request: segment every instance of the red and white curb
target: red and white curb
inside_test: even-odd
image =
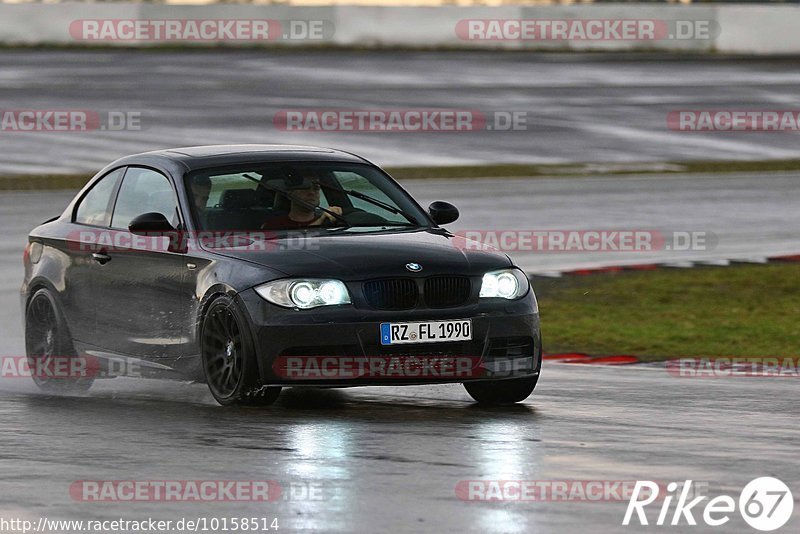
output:
[[[665,369],[670,374],[677,377],[690,378],[764,377],[789,377],[800,378],[800,357],[735,356],[685,357],[656,361],[643,361],[640,357],[633,355],[612,355],[594,356],[583,353],[561,353],[559,354],[544,354],[543,359],[555,364],[571,364],[612,366],[638,364],[642,367]]]
[[[593,356],[582,353],[564,353],[562,354],[543,354],[543,360],[553,361],[558,363],[573,364],[608,365],[623,365],[641,363],[640,357],[632,355]]]
[[[657,263],[622,265],[607,266],[568,270],[538,271],[531,271],[529,276],[555,278],[567,275],[585,275],[620,272],[641,271],[649,271],[670,268],[691,268],[701,266],[728,266],[732,264],[749,263],[761,264],[785,262],[800,262],[800,254],[787,255],[764,257],[720,259],[714,260],[682,261]]]

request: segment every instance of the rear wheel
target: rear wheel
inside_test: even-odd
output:
[[[464,383],[464,387],[472,398],[480,404],[495,405],[505,405],[517,403],[526,399],[534,390],[538,381],[538,375],[534,376],[507,380],[502,380],[479,382],[472,382]]]
[[[85,362],[75,362],[73,366],[69,360],[80,358],[75,350],[63,317],[53,296],[48,289],[39,289],[30,299],[26,310],[25,327],[26,354],[33,381],[41,390],[50,393],[78,393],[87,391],[93,384],[94,376],[85,376],[90,373]]]
[[[211,303],[204,317],[200,334],[203,371],[209,388],[215,399],[222,405],[270,405],[278,398],[281,388],[261,386],[253,341],[246,320],[238,310],[233,300],[226,296],[221,296]]]

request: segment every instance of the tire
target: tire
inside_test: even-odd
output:
[[[55,365],[62,363],[64,358],[78,358],[79,356],[75,349],[63,315],[51,291],[43,288],[36,291],[30,299],[26,308],[25,321],[25,332],[26,354],[33,381],[40,390],[49,393],[83,393],[90,389],[94,381],[94,376],[74,377],[49,377],[45,376],[37,370],[51,368]]]
[[[226,296],[220,296],[209,305],[203,318],[200,333],[201,358],[204,376],[209,389],[217,402],[224,406],[242,405],[263,406],[273,404],[281,392],[281,387],[267,387],[261,386],[253,340],[245,318],[232,299]]]
[[[539,375],[534,376],[507,380],[502,380],[464,383],[464,386],[469,395],[480,404],[491,405],[508,405],[520,402],[529,397],[535,388],[538,381]]]

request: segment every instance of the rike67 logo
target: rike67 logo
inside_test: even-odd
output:
[[[642,525],[648,525],[648,518],[645,512],[646,507],[657,500],[662,501],[655,525],[662,526],[668,524],[675,526],[683,524],[693,526],[698,524],[694,514],[700,515],[707,526],[722,526],[727,524],[735,513],[738,503],[738,510],[745,522],[753,528],[762,531],[773,531],[785,525],[791,517],[794,504],[792,493],[786,484],[780,480],[772,477],[760,477],[751,481],[744,487],[737,500],[728,495],[715,496],[700,506],[709,496],[692,496],[692,481],[688,480],[681,485],[672,481],[666,488],[666,495],[660,495],[660,486],[653,481],[637,481],[628,505],[622,524],[628,526],[634,518]],[[675,506],[670,515],[673,501]]]

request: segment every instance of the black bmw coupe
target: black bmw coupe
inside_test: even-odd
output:
[[[22,292],[27,356],[35,382],[46,391],[86,391],[96,379],[127,375],[205,380],[216,401],[224,405],[273,403],[284,386],[343,387],[365,385],[463,383],[476,402],[505,405],[526,399],[536,387],[541,364],[541,341],[537,301],[527,277],[506,255],[458,237],[441,226],[457,220],[458,210],[446,202],[434,202],[426,211],[384,171],[359,156],[331,149],[289,146],[249,145],[181,148],[134,155],[115,161],[92,178],[61,215],[32,230],[24,254],[25,277]]]

